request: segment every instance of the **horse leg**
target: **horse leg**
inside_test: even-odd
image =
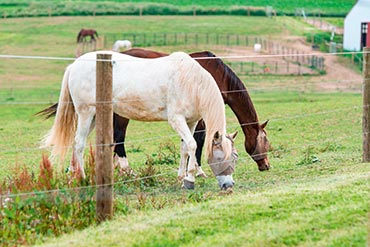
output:
[[[121,171],[130,171],[131,169],[129,165],[126,153],[124,144],[126,132],[129,121],[129,119],[124,118],[116,114],[114,114],[113,118],[114,132],[114,136],[113,138],[117,144],[116,143],[114,150],[116,163],[115,161],[115,166],[119,166]]]
[[[196,147],[196,143],[193,137],[190,129],[184,117],[179,115],[177,115],[168,120],[173,129],[179,134],[182,139],[183,144],[181,144],[186,146],[181,148],[181,152],[182,162],[184,163],[180,164],[180,168],[186,161],[185,157],[189,156],[188,163],[187,171],[187,175],[184,179],[184,187],[188,189],[194,189],[195,180],[196,160],[195,153]]]
[[[204,145],[205,139],[205,128],[206,128],[205,124],[203,120],[200,120],[196,126],[195,130],[194,135],[193,135],[196,142],[197,143],[196,156],[198,166],[197,167],[197,171],[196,176],[198,176],[207,177],[207,176],[203,170],[202,171],[201,165],[202,149]]]
[[[94,116],[95,115],[89,114],[90,115],[84,114],[78,114],[78,120],[76,133],[75,140],[75,144],[73,148],[73,157],[71,162],[72,172],[76,172],[76,176],[79,177],[86,178],[86,175],[84,169],[83,157],[83,153],[86,143],[87,138],[89,134],[92,129],[91,127],[93,122]]]
[[[189,156],[188,153],[187,147],[182,138],[181,141],[180,158],[180,165],[178,171],[178,178],[179,180],[183,180],[186,175],[186,169],[188,161]]]

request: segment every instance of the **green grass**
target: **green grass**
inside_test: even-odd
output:
[[[176,206],[161,210],[152,210],[143,214],[122,217],[118,215],[113,221],[53,240],[42,246],[57,246],[61,245],[78,246],[99,246],[103,245],[116,246],[189,246],[246,246],[364,246],[366,231],[366,214],[368,210],[366,203],[368,182],[369,174],[366,165],[353,165],[354,170],[345,171],[346,175],[340,173],[329,175],[319,175],[315,177],[304,177],[287,181],[279,181],[273,186],[266,186],[257,190],[248,188],[240,189],[231,196],[221,196],[209,201],[180,207]],[[274,176],[272,173],[263,179]]]
[[[67,15],[112,15],[121,14],[138,15],[142,6],[142,14],[180,14],[193,15],[194,6],[197,10],[197,14],[229,14],[246,15],[247,11],[246,6],[262,8],[263,12],[257,12],[251,15],[265,15],[264,10],[265,6],[271,6],[276,10],[279,15],[294,15],[297,8],[304,8],[307,14],[337,16],[343,17],[348,13],[355,3],[353,0],[337,1],[330,0],[318,1],[306,1],[293,2],[288,0],[276,1],[278,0],[270,1],[264,0],[234,1],[230,0],[226,1],[211,1],[207,0],[199,1],[192,1],[188,0],[184,1],[153,0],[143,1],[134,0],[126,1],[76,1],[72,2],[64,0],[52,1],[39,0],[35,1],[18,1],[14,3],[7,0],[2,0],[0,3],[0,13],[10,16],[30,16]]]
[[[140,177],[146,174],[154,174],[156,178],[132,181],[132,177],[116,175],[115,198],[114,206],[116,211],[114,220],[95,226],[93,197],[86,198],[79,194],[72,200],[65,191],[56,199],[33,196],[24,201],[19,198],[11,209],[5,211],[4,204],[0,204],[0,216],[7,238],[1,238],[2,245],[35,244],[73,246],[212,246],[363,246],[366,242],[366,227],[368,208],[369,165],[361,163],[362,137],[361,121],[362,117],[362,99],[360,93],[332,93],[318,92],[307,83],[321,77],[297,76],[259,76],[243,76],[261,121],[270,119],[267,130],[271,145],[269,156],[273,168],[267,172],[259,172],[256,165],[244,150],[242,131],[237,138],[236,144],[240,157],[234,177],[236,184],[233,195],[220,194],[215,178],[197,179],[195,191],[183,191],[176,179],[179,147],[179,139],[175,132],[165,123],[130,122],[127,135],[127,149],[130,163]],[[154,17],[73,17],[14,19],[0,20],[0,54],[8,54],[73,57],[76,46],[75,37],[80,28],[88,26],[95,28],[103,35],[125,32],[206,32],[210,30],[222,34],[231,30],[234,34],[265,35],[280,39],[286,26],[289,35],[303,35],[302,27],[306,25],[293,18],[284,17],[271,20],[267,18],[215,17]],[[38,149],[38,143],[43,134],[52,126],[52,120],[45,121],[32,115],[58,99],[60,85],[63,72],[69,61],[0,58],[0,180],[13,178],[23,166],[31,174],[29,179],[37,179],[42,155],[49,151]],[[215,54],[223,50],[219,47],[208,47],[204,44],[198,47],[153,47],[159,51],[168,52],[181,49],[192,51],[215,48]],[[228,131],[241,130],[234,114],[227,108]],[[68,188],[81,184],[69,185],[66,177],[58,172],[55,188]],[[144,163],[151,160],[155,163],[150,169]],[[204,170],[210,175],[210,168],[204,164]],[[88,143],[94,143],[93,134]],[[13,183],[22,183],[14,179]],[[68,166],[68,160],[63,165]]]
[[[325,18],[325,21],[331,24],[337,26],[335,27],[339,27],[343,28],[344,26],[344,18]]]

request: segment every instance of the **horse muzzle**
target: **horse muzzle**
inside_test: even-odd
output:
[[[257,163],[259,171],[266,171],[270,169],[271,167],[269,163],[267,156],[266,158],[256,161],[255,162]]]
[[[231,188],[233,187],[235,183],[231,175],[223,175],[219,176],[216,176],[217,179],[220,187],[222,191],[223,190],[228,190],[226,189]]]
[[[232,159],[232,161],[221,162],[219,163],[210,164],[211,169],[215,176],[221,189],[222,190],[226,190],[233,187],[235,183],[232,177],[232,175],[235,169],[237,159]]]

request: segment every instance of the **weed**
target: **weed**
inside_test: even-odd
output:
[[[343,149],[343,146],[337,143],[326,143],[324,147],[319,150],[324,153],[325,152],[335,152]]]
[[[141,192],[136,195],[137,197],[137,209],[144,209],[146,206],[147,199],[147,195],[144,193]]]
[[[175,145],[172,141],[167,141],[165,142],[164,142],[159,145],[159,149],[157,153],[153,154],[152,155],[153,159],[151,159],[151,163],[152,162],[155,164],[178,164],[179,154]]]
[[[5,243],[13,243],[10,245],[27,244],[32,243],[41,236],[57,236],[73,229],[81,229],[95,222],[95,202],[94,204],[95,189],[89,188],[81,188],[81,182],[69,183],[67,177],[58,178],[53,170],[52,165],[47,156],[43,155],[38,176],[28,171],[25,167],[21,168],[12,176],[3,181],[1,188],[0,221],[1,225],[7,225],[3,232],[2,238]],[[89,186],[89,182],[84,181]],[[59,189],[63,187],[67,189]]]
[[[284,145],[281,144],[276,147],[272,147],[274,146],[270,145],[270,149],[269,147],[270,152],[274,158],[283,158],[285,152],[286,154],[287,152],[287,147]]]
[[[157,209],[157,210],[162,209],[167,205],[168,201],[165,197],[154,197],[154,196],[150,198],[150,200],[152,208]]]
[[[138,153],[143,152],[143,148],[142,150],[141,145],[137,145],[137,146],[132,145],[127,151],[129,153]]]
[[[311,164],[320,162],[319,158],[312,152],[314,152],[314,148],[310,146],[305,150],[303,159],[296,164],[296,165],[300,166],[301,165],[309,165]]]

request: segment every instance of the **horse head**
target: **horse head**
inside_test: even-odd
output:
[[[267,154],[268,154],[269,150],[269,145],[270,147],[269,141],[266,134],[265,128],[268,122],[268,119],[267,121],[260,125],[258,123],[258,132],[254,141],[255,142],[254,146],[254,150],[252,150],[249,152],[253,160],[257,163],[258,167],[259,170],[262,171],[269,170],[270,166]]]
[[[232,177],[238,158],[238,154],[234,146],[234,140],[238,132],[234,132],[233,134],[222,136],[219,132],[215,132],[212,144],[212,151],[208,159],[208,162],[210,166],[212,171],[216,177],[218,181],[219,185],[222,190],[225,190],[232,187],[235,183]]]

